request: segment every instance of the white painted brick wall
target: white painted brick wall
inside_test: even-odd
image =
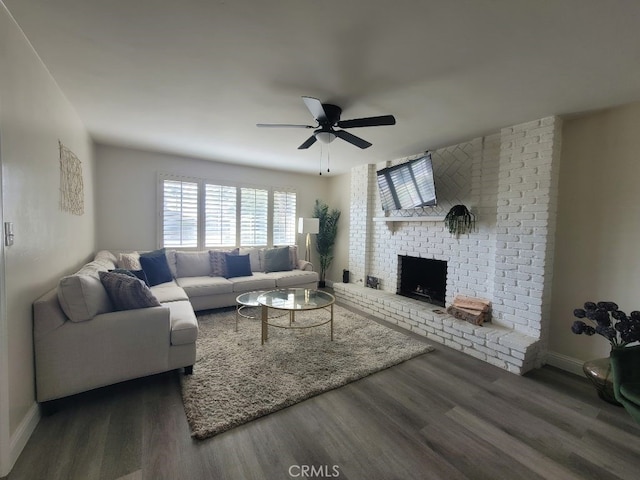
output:
[[[454,318],[447,314],[439,314],[432,311],[438,307],[427,306],[422,302],[404,297],[400,297],[392,293],[368,288],[353,284],[333,283],[335,297],[349,304],[353,305],[367,313],[435,341],[517,374],[522,374],[535,366],[538,349],[538,340],[506,328],[492,325],[476,326]]]
[[[429,215],[445,215],[452,205],[464,203],[477,215],[477,231],[456,238],[449,233],[442,222],[372,222],[372,216],[382,216],[375,175],[377,169],[411,159],[416,156],[376,165],[365,165],[352,169],[351,188],[349,267],[355,287],[362,287],[367,274],[380,277],[382,291],[361,288],[366,292],[356,294],[348,288],[339,293],[368,312],[387,318],[397,324],[513,372],[521,373],[542,363],[547,346],[555,225],[557,205],[558,160],[560,151],[561,124],[558,118],[550,117],[502,129],[499,133],[432,152],[439,206],[429,209]],[[396,296],[398,254],[448,261],[446,303],[450,304],[457,293],[490,299],[493,303],[493,324],[482,331],[510,332],[523,339],[524,349],[520,350],[497,340],[487,342],[454,319],[442,319],[429,313],[429,305],[407,303],[408,299]]]

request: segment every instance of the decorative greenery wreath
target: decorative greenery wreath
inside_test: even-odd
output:
[[[459,235],[469,233],[475,229],[475,220],[476,222],[475,214],[469,211],[465,205],[454,205],[449,211],[446,216],[444,221],[446,226],[451,234]]]

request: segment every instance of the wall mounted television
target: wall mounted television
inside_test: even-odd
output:
[[[433,172],[431,154],[427,153],[423,156],[405,163],[385,168],[377,171],[377,179],[383,211],[417,208],[427,206],[435,206],[437,202]]]

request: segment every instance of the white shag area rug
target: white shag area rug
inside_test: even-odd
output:
[[[432,346],[358,315],[338,305],[334,305],[334,341],[330,340],[330,324],[308,329],[292,330],[269,327],[269,340],[262,347],[260,321],[240,318],[238,332],[235,331],[235,310],[227,310],[198,316],[200,330],[197,342],[197,356],[192,375],[181,375],[183,404],[194,439],[204,439],[322,393],[433,350]],[[330,318],[328,309],[296,313],[296,325],[315,323]],[[288,315],[275,321],[288,323]],[[259,314],[258,308],[244,312]]]

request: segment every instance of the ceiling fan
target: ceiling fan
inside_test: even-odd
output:
[[[323,104],[317,99],[312,97],[302,96],[303,100],[308,109],[318,124],[317,126],[307,125],[285,124],[257,124],[257,127],[276,128],[299,128],[314,129],[313,135],[298,147],[298,149],[307,149],[318,140],[324,143],[330,143],[337,137],[338,137],[362,149],[369,148],[372,144],[361,138],[343,130],[337,130],[333,127],[344,129],[376,126],[395,125],[396,121],[394,115],[387,115],[347,120],[340,120],[342,109],[338,106],[331,104]]]

